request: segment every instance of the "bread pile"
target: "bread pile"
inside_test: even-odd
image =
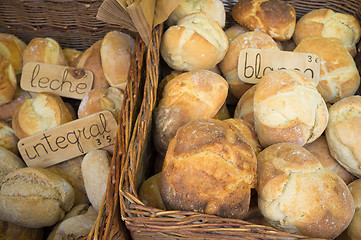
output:
[[[272,226],[283,231],[304,235],[309,237],[334,239],[344,232],[356,237],[361,227],[355,213],[359,208],[356,195],[361,185],[351,184],[361,176],[361,96],[355,95],[360,85],[360,76],[354,60],[356,45],[361,36],[360,25],[354,16],[323,9],[312,11],[297,20],[294,6],[282,0],[240,0],[233,6],[232,16],[236,24],[225,26],[219,21],[224,14],[224,8],[213,9],[222,1],[199,0],[191,6],[190,1],[184,0],[169,18],[161,43],[160,52],[166,64],[161,70],[172,73],[163,77],[158,90],[158,103],[153,116],[152,137],[157,151],[154,175],[144,182],[139,191],[140,199],[147,205],[166,210],[194,211],[223,217],[243,219]],[[320,62],[320,78],[314,80],[293,69],[272,70],[268,72],[254,84],[243,82],[238,76],[238,59],[240,51],[247,48],[266,49],[270,51],[290,51],[317,54]],[[211,72],[218,67],[220,72]]]
[[[106,33],[105,38],[95,43],[83,52],[75,49],[62,48],[54,38],[35,38],[26,44],[15,36],[10,34],[0,34],[0,239],[79,239],[89,234],[95,222],[106,191],[113,146],[91,151],[83,155],[46,168],[28,167],[20,156],[17,145],[19,140],[104,110],[111,111],[117,120],[124,100],[124,91],[127,81],[131,55],[136,41],[130,35],[116,31]],[[53,93],[45,92],[29,92],[20,88],[19,80],[21,76],[23,67],[27,62],[40,62],[80,68],[92,71],[94,78],[92,88],[82,100],[64,98]],[[125,230],[121,239],[127,239]]]

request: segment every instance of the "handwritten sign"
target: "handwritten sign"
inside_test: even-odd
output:
[[[258,83],[261,78],[266,74],[273,71],[277,70],[286,69],[291,69],[302,73],[308,77],[314,80],[317,86],[319,81],[320,69],[320,60],[317,55],[313,54],[283,51],[270,50],[262,49],[245,49],[240,52],[239,56],[238,67],[238,77],[244,82],[254,84]]]
[[[113,114],[109,111],[104,111],[90,115],[87,117],[76,120],[28,137],[20,140],[18,144],[19,151],[25,162],[30,167],[47,167],[84,154],[90,151],[108,146],[114,143],[117,130],[117,124]]]
[[[92,87],[93,81],[93,73],[89,70],[80,69],[52,64],[33,62],[29,62],[24,65],[20,83],[21,88],[28,91],[37,92],[51,92],[56,94],[60,96],[72,98],[77,99],[83,99],[86,93],[90,91]]]

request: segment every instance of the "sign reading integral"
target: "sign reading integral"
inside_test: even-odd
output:
[[[83,99],[86,93],[90,91],[92,87],[93,81],[93,73],[89,70],[87,70],[52,64],[33,62],[27,62],[23,68],[20,84],[21,88],[28,91],[37,92],[49,92],[65,97],[77,99]]]
[[[278,70],[285,69],[289,69],[297,71],[312,79],[318,86],[320,71],[320,60],[317,55],[313,54],[283,51],[270,50],[266,49],[245,49],[240,52],[239,56],[238,67],[238,76],[241,81],[248,83],[254,84],[258,83],[261,78],[266,74],[273,71]]]
[[[117,130],[117,124],[113,114],[109,111],[104,111],[90,115],[87,117],[75,120],[62,125],[34,135],[21,139],[18,143],[19,151],[28,167],[48,167],[67,160],[84,154],[90,151],[105,147],[114,144]]]

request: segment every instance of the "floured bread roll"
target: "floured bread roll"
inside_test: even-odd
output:
[[[21,159],[16,155],[10,151],[2,147],[0,147],[0,186],[2,181],[6,176],[7,174],[18,169],[26,167],[26,166],[22,159]]]
[[[10,125],[5,122],[1,122],[0,120],[0,147],[4,147],[6,149],[11,151],[16,154],[18,153],[17,142],[18,144],[18,139],[15,134],[13,130]]]
[[[337,102],[329,108],[329,122],[325,132],[330,152],[333,157],[347,170],[358,177],[361,177],[361,127],[361,96],[350,96]]]
[[[57,95],[50,93],[38,93],[36,98],[32,98],[25,101],[19,105],[13,117],[12,126],[14,131],[16,135],[19,139],[41,132],[45,131],[73,120],[71,114],[61,98]]]
[[[254,86],[247,90],[242,96],[239,100],[235,109],[234,114],[234,118],[238,118],[243,119],[249,123],[253,126],[254,126],[254,99],[253,101],[255,91],[257,85],[254,85]]]
[[[197,12],[203,12],[210,18],[217,22],[222,29],[225,25],[225,9],[223,4],[221,0],[195,0],[191,1],[187,0],[182,0],[180,4],[173,11],[168,18],[167,23],[169,25],[175,25],[182,18],[190,14]]]
[[[19,38],[12,34],[0,33],[0,55],[1,55],[13,66],[15,73],[16,74],[17,74],[21,73],[23,65],[23,52],[26,46],[26,44],[21,40]]]
[[[154,119],[153,138],[155,146],[158,152],[164,155],[170,141],[175,135],[177,130],[186,123],[199,118],[210,118],[214,117],[225,102],[228,90],[228,85],[225,79],[224,79],[219,75],[207,70],[196,70],[184,73],[183,73],[175,77],[167,83],[163,91],[162,96],[154,113]]]
[[[229,43],[230,43],[239,35],[251,31],[246,28],[238,24],[236,24],[225,30],[225,33],[228,39]]]
[[[315,140],[322,134],[326,127],[328,120],[328,112],[326,104],[322,97],[317,90],[314,82],[303,75],[293,70],[278,70],[264,75],[257,85],[254,96],[254,107],[255,129],[260,142],[263,147],[282,142],[291,142],[296,143],[302,146]]]
[[[44,232],[42,228],[29,228],[20,226],[0,220],[0,239],[5,240],[38,240],[43,239],[43,232]]]
[[[361,179],[358,179],[348,185],[354,200],[355,210],[355,212],[352,220],[346,231],[349,238],[349,240],[357,240],[361,239],[361,230],[360,232],[361,226]]]
[[[301,17],[297,23],[296,26],[293,38],[297,46],[304,38],[310,37],[314,37],[316,36],[326,38],[337,38],[341,40],[346,48],[352,56],[355,56],[357,52],[356,49],[356,44],[360,39],[361,33],[361,29],[360,25],[358,21],[354,16],[347,14],[341,13],[337,13],[330,9],[318,9],[310,12]]]
[[[188,123],[179,129],[169,145],[163,166],[162,173],[161,195],[165,205],[168,210],[178,210],[193,211],[233,218],[242,218],[247,214],[250,202],[251,188],[254,188],[256,184],[256,157],[252,148],[242,136],[238,129],[233,125],[223,121],[212,119],[199,119]]]
[[[283,41],[291,38],[294,32],[296,23],[296,14],[295,10],[292,5],[281,0],[239,0],[232,9],[232,16],[239,24],[244,26],[251,30],[259,30],[268,34],[274,38],[274,39]]]
[[[347,50],[344,48],[343,44],[339,39],[333,38],[310,37],[302,40],[295,49],[294,52],[313,53],[317,55],[320,59],[320,77],[317,89],[325,100],[327,102],[333,103],[345,97],[353,95],[359,87],[360,83],[360,76],[355,64],[354,60]]]
[[[354,202],[351,194],[347,186],[341,178],[322,166],[315,156],[302,147],[297,144],[291,143],[279,143],[266,148],[257,157],[257,170],[258,182],[257,186],[258,198],[258,205],[263,215],[270,224],[283,231],[300,234],[316,238],[334,239],[346,229],[350,222],[354,213]]]
[[[17,87],[17,81],[14,69],[12,65],[3,57],[0,54],[0,106],[4,104],[8,103],[12,101],[15,95]]]
[[[160,49],[161,54],[166,63],[173,69],[181,71],[187,71],[199,69],[210,69],[220,62],[226,54],[228,47],[228,42],[227,37],[222,29],[215,21],[208,17],[204,13],[200,12],[188,15],[180,20],[179,20],[177,24],[167,29],[162,38]]]

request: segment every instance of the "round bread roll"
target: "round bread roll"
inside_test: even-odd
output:
[[[354,60],[352,57],[344,47],[342,42],[338,39],[334,38],[311,37],[302,40],[297,46],[294,51],[296,52],[313,53],[319,56],[321,65],[319,82],[317,89],[325,100],[327,102],[333,103],[345,97],[353,95],[359,87],[360,83],[360,76],[355,64]]]
[[[36,240],[43,239],[43,232],[44,232],[42,228],[29,228],[20,226],[0,220],[0,239],[5,240]]]
[[[240,51],[248,48],[265,49],[280,50],[277,45],[275,41],[268,35],[264,33],[253,31],[238,35],[230,44],[229,49],[227,53],[222,61],[219,65],[220,69],[230,86],[229,89],[231,95],[235,97],[237,101],[236,104],[240,98],[247,90],[253,86],[253,84],[246,83],[240,80],[238,76],[238,62]]]
[[[317,90],[314,82],[298,72],[293,70],[278,70],[264,75],[257,85],[254,95],[254,107],[255,129],[260,142],[263,147],[282,142],[291,142],[296,143],[302,146],[315,140],[323,133],[327,125],[328,119],[328,110],[325,102]]]
[[[167,210],[179,210],[192,211],[232,218],[243,218],[248,212],[250,201],[251,188],[254,188],[256,184],[256,157],[252,148],[242,136],[238,129],[231,124],[223,121],[212,119],[197,119],[185,125],[178,130],[176,136],[171,140],[163,165],[162,173],[161,195]]]
[[[283,41],[291,38],[294,32],[296,23],[296,14],[295,10],[292,5],[281,0],[239,0],[232,9],[232,15],[235,20],[241,25],[246,27],[251,30],[259,30],[268,34],[274,39]]]
[[[229,43],[230,43],[239,35],[251,31],[246,28],[238,24],[236,24],[225,30],[225,33],[228,39]]]
[[[12,152],[0,146],[0,186],[2,181],[6,176],[7,174],[18,169],[26,167],[26,166],[22,159],[21,159],[16,155]]]
[[[16,135],[19,139],[41,132],[45,131],[73,120],[71,114],[61,98],[57,95],[50,93],[44,93],[38,93],[37,97],[29,99],[20,104],[16,110],[13,117],[12,126],[14,131]]]
[[[24,66],[27,62],[37,62],[53,64],[62,65],[68,65],[66,60],[62,49],[56,40],[49,38],[33,38],[29,43],[24,50],[23,55],[23,62]]]
[[[294,51],[294,49],[295,49],[297,45],[295,43],[291,38],[290,40],[282,41],[281,43],[283,51]]]
[[[253,101],[255,91],[257,85],[253,85],[252,87],[245,92],[239,100],[235,109],[234,114],[234,118],[238,118],[243,119],[249,123],[253,126],[254,126],[254,99]]]
[[[258,205],[263,215],[270,224],[279,229],[286,232],[296,233],[315,238],[320,238],[333,239],[339,235],[346,229],[350,222],[354,213],[354,203],[351,193],[342,179],[321,165],[317,158],[300,145],[292,143],[279,143],[268,147],[261,152],[257,157],[257,169],[258,183],[256,188],[258,193]]]
[[[131,56],[135,45],[135,40],[128,34],[117,31],[112,31],[107,33],[103,39],[100,50],[101,60],[103,71],[106,78],[110,86],[119,88],[123,90],[125,89],[127,82]]]
[[[146,180],[141,186],[139,190],[139,199],[145,204],[152,207],[165,210],[165,207],[160,193],[161,187],[161,173],[159,172]]]
[[[26,100],[31,98],[32,97],[30,93],[21,89],[22,88],[17,88],[14,97],[14,99],[7,103],[2,105],[0,105],[0,120],[2,121],[7,120],[11,120],[12,117],[15,112],[15,111],[19,104],[20,104]]]
[[[5,58],[0,55],[0,106],[4,104],[8,103],[13,100],[17,87],[17,81],[16,76],[14,70],[12,66]]]
[[[62,219],[66,213],[72,208],[74,200],[74,191],[70,184],[62,178],[48,170],[40,168],[21,168],[11,172],[3,179],[0,191],[0,219],[12,223],[25,227],[38,228],[53,225]]]
[[[167,23],[169,26],[174,25],[182,18],[190,14],[198,12],[203,12],[210,18],[217,22],[222,29],[225,25],[225,9],[222,0],[195,0],[197,1],[182,0],[179,5],[175,8],[168,18]]]
[[[1,122],[0,120],[0,147],[2,147],[16,154],[18,153],[17,142],[18,144],[18,139],[15,134],[13,130],[10,126],[10,125],[5,122]]]
[[[154,113],[154,119],[153,138],[155,146],[158,152],[164,155],[170,141],[175,135],[177,130],[186,123],[199,118],[213,118],[225,102],[228,90],[228,83],[219,75],[207,70],[195,70],[193,71],[184,73],[177,76],[167,83],[164,88],[162,96]]]
[[[73,48],[64,48],[63,51],[63,53],[67,62],[69,66],[73,66],[73,61],[79,57],[82,53],[83,52]]]
[[[181,71],[187,71],[199,69],[210,69],[220,62],[224,57],[228,48],[228,42],[227,37],[221,27],[214,21],[206,16],[203,12],[199,12],[188,15],[177,22],[178,24],[167,29],[162,38],[160,49],[161,54],[166,63],[173,69]]]
[[[347,170],[358,177],[361,177],[361,148],[360,150],[361,142],[361,96],[350,96],[337,102],[329,108],[329,121],[325,133],[329,149],[332,156]]]
[[[304,147],[314,155],[315,155],[320,162],[321,162],[322,166],[328,169],[338,175],[347,185],[356,179],[355,176],[350,173],[337,162],[330,154],[326,138],[323,134],[320,137],[313,142],[309,144],[304,145]]]
[[[350,53],[353,57],[357,54],[356,48],[356,44],[360,39],[361,33],[361,29],[360,25],[358,21],[354,16],[347,14],[341,13],[337,13],[330,9],[318,9],[310,12],[301,17],[297,23],[296,26],[293,38],[297,46],[303,39],[310,37],[336,38],[340,39],[343,43],[345,47]]]
[[[360,232],[361,224],[361,179],[357,179],[348,185],[354,200],[355,210],[355,212],[352,220],[346,231],[349,238],[349,240],[357,240],[361,239],[361,230]]]
[[[221,120],[225,120],[230,118],[230,114],[228,108],[227,109],[227,105],[226,103],[224,104],[223,105],[217,113],[213,118],[216,119]]]
[[[0,55],[1,55],[13,66],[15,73],[16,74],[17,74],[21,73],[23,65],[23,52],[26,46],[24,42],[14,35],[5,33],[0,33]]]

